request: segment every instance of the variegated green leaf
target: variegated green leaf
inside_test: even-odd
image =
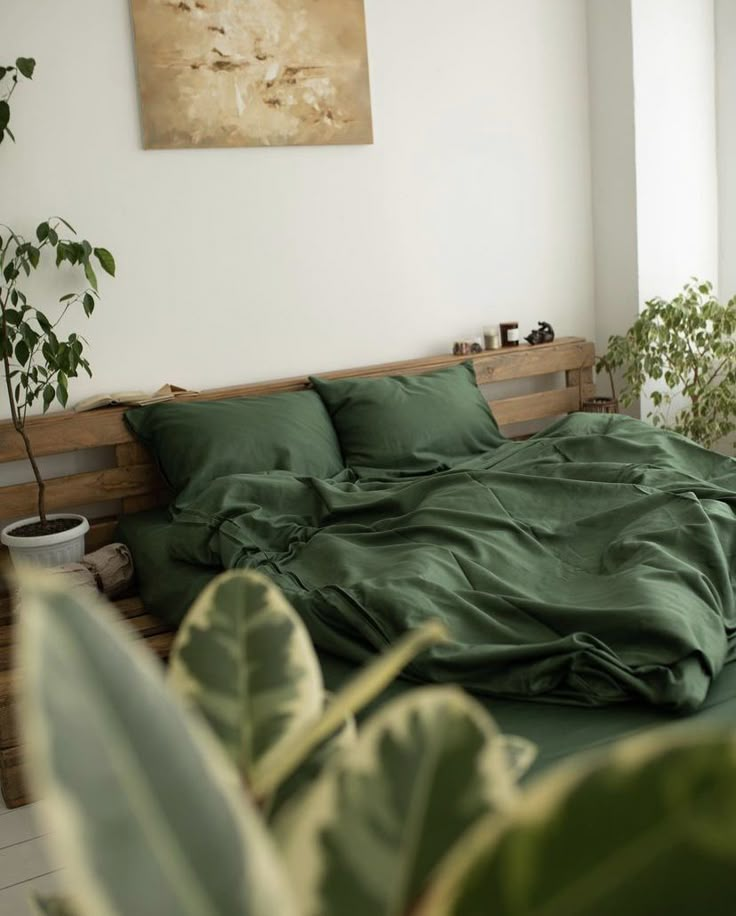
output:
[[[513,780],[518,782],[527,772],[537,757],[537,747],[527,739],[517,736],[504,734],[500,738],[503,745],[506,765]]]
[[[488,812],[511,803],[515,795],[503,744],[491,719],[480,705],[455,687],[420,688],[386,705],[362,728],[356,743],[324,770],[316,785],[284,810],[276,821],[275,830],[306,916],[396,916],[410,912],[447,849]]]
[[[238,571],[225,573],[208,586],[193,605],[177,635],[170,663],[170,681],[178,693],[201,711],[244,778],[249,782],[256,765],[269,751],[277,756],[285,741],[318,719],[323,709],[325,695],[320,666],[305,626],[278,589],[263,576],[253,572]]]
[[[423,916],[553,916],[650,916],[654,914],[732,916],[736,891],[736,737],[732,734],[684,734],[660,732],[622,743],[611,753],[583,763],[575,760],[535,783],[508,816],[482,821],[452,853],[440,870],[433,890],[418,912]]]
[[[447,641],[448,637],[446,628],[439,621],[431,621],[408,633],[392,647],[358,673],[336,696],[316,723],[294,734],[277,749],[265,755],[255,768],[251,784],[257,798],[268,798],[311,755],[314,750],[341,727],[345,721],[365,707],[383,691],[413,658],[431,646]]]
[[[269,822],[274,820],[285,805],[308,788],[318,777],[327,764],[337,755],[343,753],[355,742],[357,735],[356,719],[352,716],[345,720],[340,728],[309,754],[294,773],[281,784],[273,796],[268,799],[268,803],[262,806],[262,812]],[[332,702],[332,696],[328,691],[327,696],[327,703]]]
[[[42,811],[58,859],[64,863],[80,916],[214,916],[220,914],[267,916],[296,913],[287,878],[256,810],[238,791],[238,776],[206,727],[169,694],[160,666],[101,601],[67,592],[52,577],[37,575],[21,580],[20,640],[22,721],[28,753],[28,777],[34,795],[46,799]]]
[[[31,912],[36,916],[76,916],[75,911],[69,903],[63,899],[58,897],[45,897],[34,895],[29,902],[31,908]]]

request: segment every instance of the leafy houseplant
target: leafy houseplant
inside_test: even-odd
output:
[[[659,298],[651,299],[626,334],[610,337],[606,353],[597,362],[597,370],[622,370],[625,385],[620,402],[627,407],[650,385],[649,395],[654,409],[648,413],[655,425],[672,429],[709,448],[736,429],[736,297],[723,305],[714,297],[711,283],[694,280],[670,301]]]
[[[21,581],[20,651],[21,705],[32,791],[45,800],[42,813],[68,879],[69,900],[38,900],[39,912],[69,916],[201,916],[524,916],[651,916],[652,912],[731,914],[736,877],[736,738],[732,732],[659,729],[601,755],[574,760],[520,791],[515,783],[533,758],[529,742],[501,735],[483,708],[456,687],[420,687],[384,705],[357,731],[349,725],[350,716],[373,699],[416,653],[446,637],[435,623],[418,630],[364,670],[327,704],[318,661],[303,624],[278,590],[257,574],[231,571],[213,582],[192,607],[174,644],[167,684],[158,664],[100,600],[72,594],[47,575]]]
[[[28,240],[8,226],[0,226],[0,346],[6,389],[13,427],[21,438],[35,478],[38,494],[38,518],[6,528],[2,539],[14,550],[22,548],[22,538],[53,537],[55,543],[79,536],[78,528],[88,526],[82,516],[48,517],[45,503],[45,486],[26,426],[28,410],[39,404],[45,412],[56,401],[64,408],[68,400],[68,380],[83,370],[91,376],[89,363],[84,354],[85,340],[75,332],[63,339],[59,334],[59,326],[71,308],[81,306],[87,318],[92,314],[98,294],[98,283],[93,258],[106,273],[115,276],[115,260],[107,249],[60,235],[65,229],[75,237],[74,228],[59,216],[39,223],[33,240]],[[84,275],[86,287],[61,295],[56,315],[51,316],[34,305],[23,283],[50,258],[58,269],[70,267]],[[30,58],[19,58],[14,66],[0,66],[0,143],[7,137],[15,139],[10,127],[10,101],[21,77],[32,79],[36,62]],[[83,530],[78,548],[83,548]]]

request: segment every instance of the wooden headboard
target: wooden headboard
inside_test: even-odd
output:
[[[49,456],[96,449],[107,449],[103,469],[47,479],[47,507],[50,512],[67,511],[91,504],[103,504],[104,517],[93,522],[87,538],[88,552],[111,541],[118,516],[164,503],[168,499],[165,486],[147,450],[135,440],[122,420],[125,408],[111,407],[83,413],[59,412],[28,420],[27,429],[37,456]],[[594,346],[580,337],[566,337],[549,344],[511,348],[466,357],[440,356],[325,373],[324,378],[337,378],[421,373],[457,364],[468,358],[473,360],[480,385],[565,373],[562,387],[556,378],[550,381],[550,387],[537,393],[488,399],[501,428],[514,424],[559,416],[579,409],[581,398],[593,397]],[[185,396],[181,400],[211,400],[237,396],[253,396],[304,389],[310,385],[305,376],[212,390]],[[36,514],[36,488],[33,482],[0,487],[0,519],[8,520]],[[0,464],[25,459],[22,442],[9,421],[0,423]]]

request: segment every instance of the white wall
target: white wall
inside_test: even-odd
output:
[[[199,388],[446,351],[454,338],[479,331],[481,324],[518,317],[525,330],[545,318],[562,334],[594,335],[593,266],[585,0],[366,0],[376,143],[371,147],[146,152],[141,149],[132,37],[127,0],[3,0],[0,9],[0,60],[26,54],[38,58],[37,77],[15,95],[13,119],[19,143],[0,148],[1,219],[29,232],[47,214],[61,213],[118,257],[118,279],[104,283],[104,300],[86,330],[95,378],[75,385],[73,397],[128,387],[154,388],[167,381]]]
[[[604,353],[610,335],[624,333],[639,314],[637,227],[637,195],[631,10],[630,3],[605,0],[588,0],[588,51],[590,90],[592,175],[595,251],[595,307],[597,352]],[[610,394],[605,375],[600,386],[601,393]]]
[[[718,146],[720,238],[719,252],[720,260],[720,290],[722,298],[727,299],[736,295],[736,2],[732,0],[715,0],[718,137]]]
[[[632,21],[636,134],[639,290],[641,303],[656,295],[668,298],[676,293],[691,275],[718,283],[718,184],[716,144],[714,0],[632,0]]]

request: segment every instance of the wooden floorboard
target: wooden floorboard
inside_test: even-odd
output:
[[[40,802],[13,810],[6,809],[0,800],[0,916],[24,916],[31,913],[28,901],[32,893],[50,894],[58,891],[60,886],[60,869],[53,863],[48,854],[43,825],[40,818]]]
[[[39,802],[16,809],[8,809],[4,807],[0,813],[0,849],[4,848],[42,836],[44,831],[39,815]]]
[[[31,910],[29,900],[32,894],[51,895],[61,892],[61,870],[53,869],[45,873],[16,884],[0,891],[0,916],[31,916]]]
[[[56,869],[49,858],[45,838],[38,837],[0,849],[0,891],[46,874]]]

